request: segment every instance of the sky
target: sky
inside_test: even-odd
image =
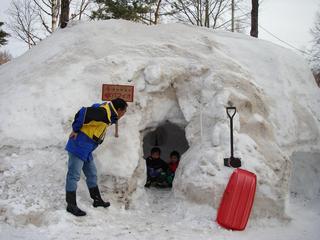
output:
[[[284,47],[291,48],[285,42],[299,49],[305,50],[310,44],[312,37],[310,33],[310,29],[313,25],[315,20],[316,12],[320,10],[320,0],[260,0],[261,3],[259,9],[259,38],[271,41]],[[28,50],[26,44],[14,38],[10,38],[7,46],[1,48],[0,50],[8,50],[15,58]],[[0,21],[6,21],[7,17],[6,12],[10,5],[11,0],[0,0]],[[245,0],[250,6],[251,0]],[[277,38],[281,39],[283,41],[279,41]]]
[[[314,25],[317,11],[320,11],[320,0],[265,0],[261,3],[259,15],[259,24],[261,27],[259,29],[259,38],[266,39],[281,45],[288,47],[261,28],[262,27],[269,31],[282,40],[289,43],[297,48],[302,49],[310,45],[310,42],[312,38],[310,30]]]

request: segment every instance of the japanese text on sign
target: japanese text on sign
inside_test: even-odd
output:
[[[102,100],[106,101],[110,101],[116,98],[121,98],[127,102],[133,102],[134,88],[134,86],[126,85],[119,85],[107,84],[103,84],[102,91]]]

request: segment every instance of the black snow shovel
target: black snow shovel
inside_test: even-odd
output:
[[[236,113],[236,107],[227,107],[226,110],[227,114],[230,119],[230,131],[231,149],[231,157],[229,158],[224,158],[224,166],[230,167],[237,168],[241,167],[241,162],[240,158],[235,158],[233,155],[233,118]],[[232,116],[230,113],[231,110]],[[233,109],[233,114],[232,112]]]

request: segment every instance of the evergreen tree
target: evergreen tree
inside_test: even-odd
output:
[[[157,1],[155,0],[94,0],[98,5],[98,10],[92,12],[91,19],[100,19],[104,20],[109,19],[122,19],[135,21],[144,20],[146,19],[145,15],[151,11],[151,5]]]
[[[5,38],[10,36],[10,35],[1,29],[0,30],[0,45],[5,45],[7,44],[7,40]],[[1,27],[4,23],[2,22],[0,22],[0,29]]]

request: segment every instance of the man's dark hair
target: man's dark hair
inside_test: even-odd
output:
[[[114,99],[111,101],[113,105],[116,110],[120,109],[121,110],[126,110],[127,106],[128,106],[126,102],[122,99],[121,98],[117,98],[115,99]]]
[[[180,159],[180,155],[178,151],[173,151],[170,153],[170,157],[175,156],[176,156],[179,161]]]
[[[153,147],[151,150],[151,154],[158,152],[160,155],[161,153],[161,151],[159,147]]]

